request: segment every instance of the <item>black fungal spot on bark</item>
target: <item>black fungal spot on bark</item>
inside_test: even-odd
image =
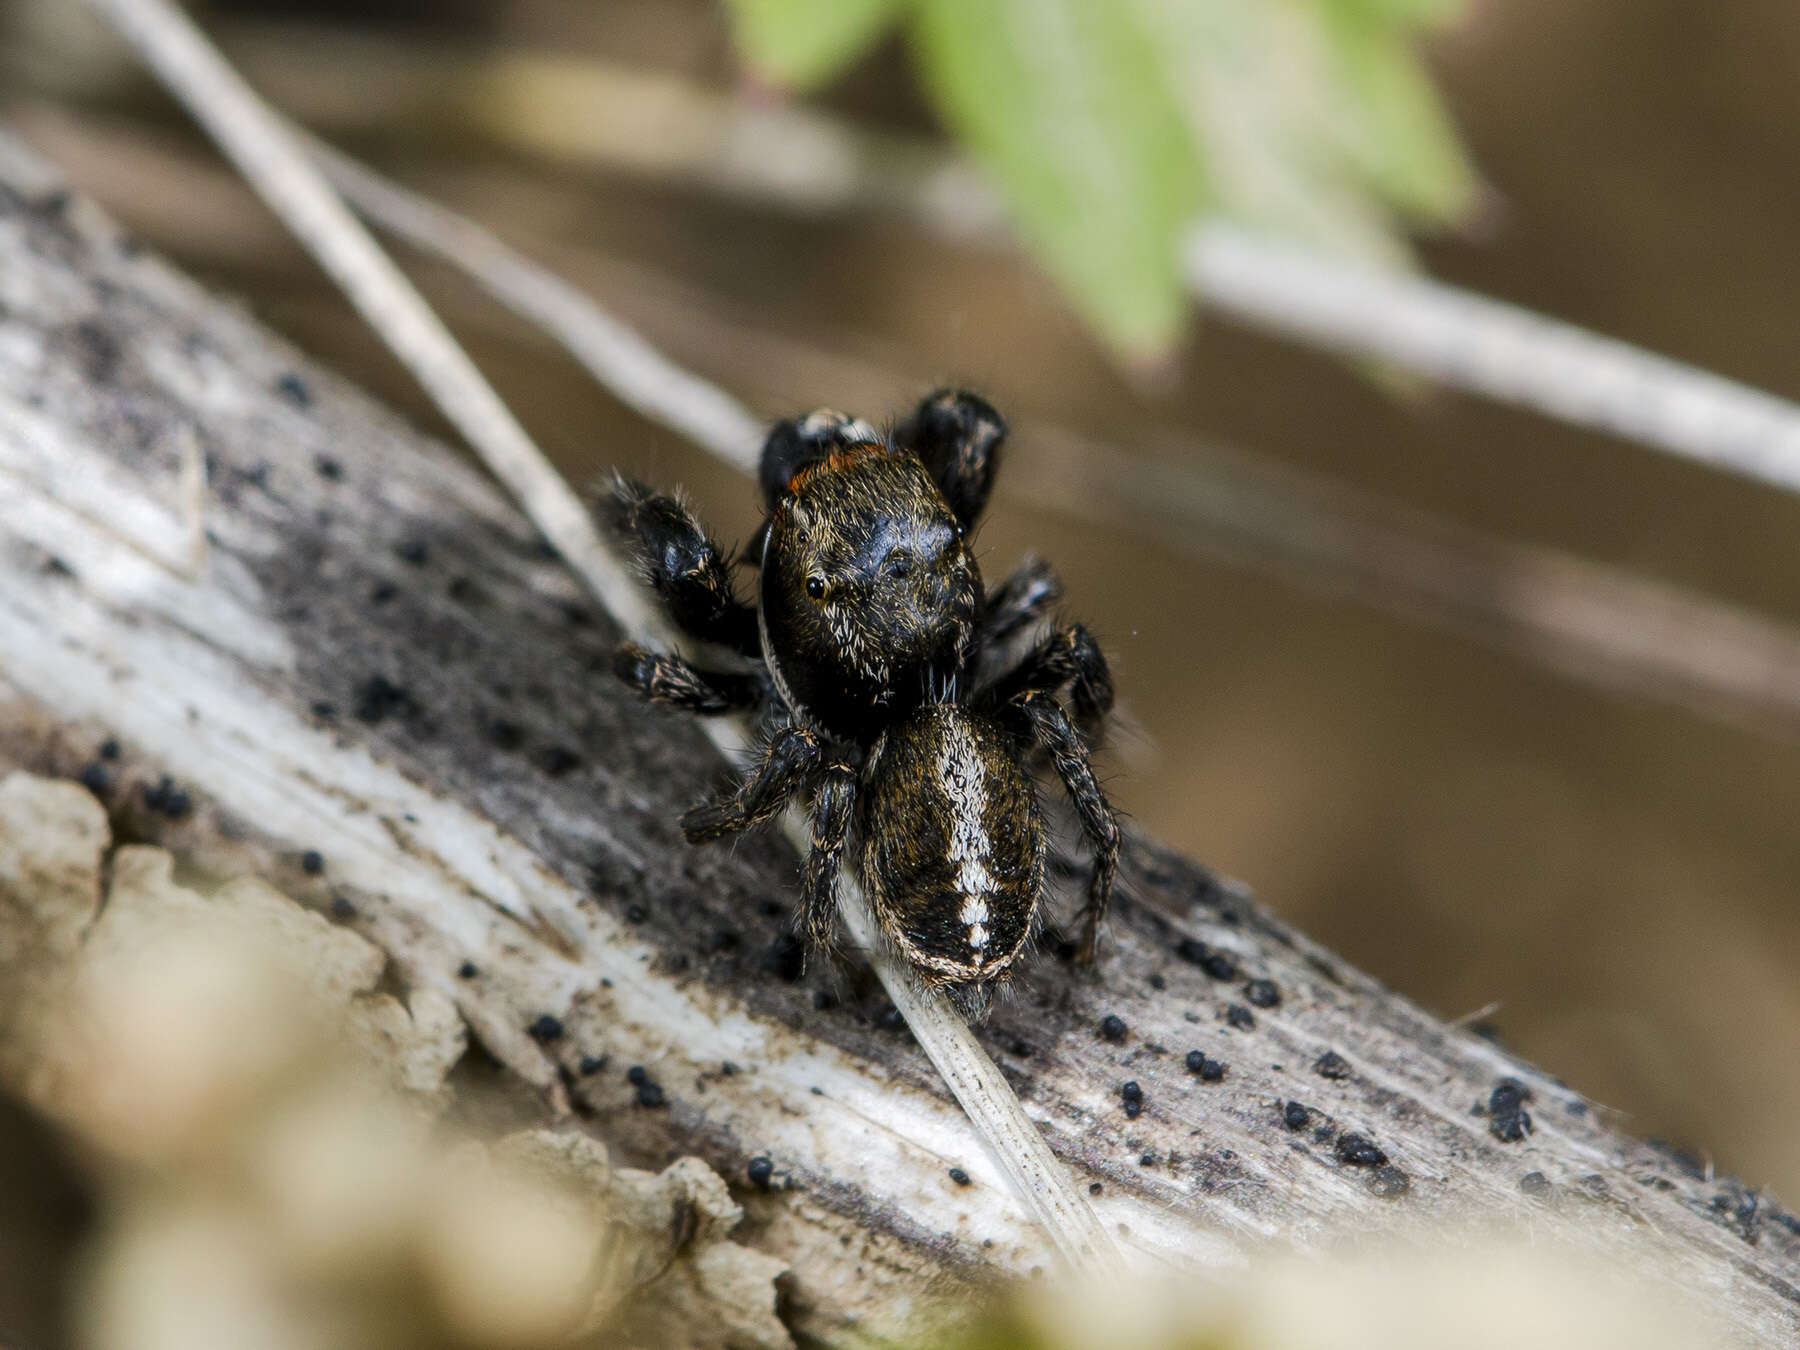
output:
[[[1284,1104],[1282,1119],[1285,1128],[1291,1131],[1303,1130],[1311,1120],[1312,1113],[1310,1108],[1298,1101],[1289,1101]]]
[[[458,977],[465,980],[474,979],[479,975],[479,968],[471,961],[464,961],[459,966],[457,972]]]
[[[541,1044],[550,1044],[560,1039],[566,1032],[561,1020],[547,1013],[538,1016],[527,1028],[527,1034]]]
[[[1186,1053],[1185,1062],[1187,1069],[1205,1082],[1218,1082],[1224,1077],[1227,1066],[1224,1062],[1207,1057],[1202,1051],[1195,1049]]]
[[[1733,1181],[1725,1181],[1723,1190],[1712,1198],[1708,1208],[1709,1215],[1752,1246],[1757,1242],[1761,1229],[1760,1196],[1758,1192]]]
[[[504,752],[516,751],[523,743],[524,733],[520,725],[505,719],[495,719],[485,724],[484,737],[491,746]]]
[[[377,674],[368,677],[356,686],[353,712],[357,719],[369,725],[376,725],[391,717],[405,717],[416,711],[416,705],[406,690],[383,675]]]
[[[191,798],[187,791],[179,787],[169,775],[163,775],[155,785],[144,784],[141,789],[142,800],[147,808],[173,820],[180,820],[191,812]]]
[[[1650,1137],[1646,1142],[1672,1164],[1682,1175],[1691,1180],[1706,1180],[1706,1171],[1702,1159],[1685,1147],[1657,1137]]]
[[[305,409],[311,406],[313,398],[309,385],[297,372],[287,372],[280,376],[276,382],[276,390],[284,399],[297,408]]]
[[[760,1190],[767,1191],[772,1185],[774,1170],[772,1161],[767,1155],[758,1155],[748,1160],[746,1171],[749,1181]]]
[[[1406,1194],[1410,1189],[1410,1178],[1402,1169],[1391,1164],[1379,1166],[1370,1176],[1367,1185],[1372,1194],[1383,1199],[1394,1199]]]
[[[314,700],[310,706],[310,710],[314,716],[324,720],[329,720],[336,717],[337,710],[335,704],[327,700]]]
[[[119,741],[114,738],[108,738],[99,746],[98,755],[102,760],[111,761],[116,761],[122,756],[122,749]]]
[[[1100,1181],[1095,1181],[1090,1183],[1088,1191],[1091,1196],[1100,1196],[1103,1192],[1103,1185]]]
[[[300,864],[302,871],[308,875],[315,876],[322,874],[325,866],[322,854],[316,850],[308,850],[301,855]]]
[[[965,1170],[959,1167],[950,1167],[947,1172],[951,1181],[959,1186],[967,1186],[971,1184],[971,1178]]]
[[[341,463],[330,455],[321,454],[315,457],[314,464],[315,471],[320,478],[333,482],[340,481],[343,475],[343,469]]]
[[[626,1078],[635,1090],[637,1103],[641,1106],[653,1108],[663,1106],[666,1100],[663,1090],[648,1074],[647,1070],[641,1065],[633,1065],[627,1071]]]
[[[1110,1043],[1122,1043],[1129,1031],[1127,1025],[1119,1016],[1109,1014],[1100,1021],[1098,1031],[1101,1038]]]
[[[1143,1105],[1143,1093],[1141,1087],[1134,1079],[1121,1085],[1119,1093],[1127,1119],[1135,1119],[1141,1112]]]
[[[1542,1198],[1548,1195],[1552,1185],[1542,1171],[1531,1171],[1519,1179],[1518,1186],[1520,1192],[1531,1198]]]
[[[1192,964],[1199,965],[1204,961],[1208,953],[1208,949],[1205,943],[1195,938],[1185,937],[1175,944],[1173,951],[1177,957]]]
[[[1214,950],[1209,952],[1201,964],[1208,976],[1216,981],[1228,982],[1237,979],[1239,968],[1234,958],[1224,951]]]
[[[354,903],[344,896],[338,896],[333,899],[331,906],[331,915],[340,922],[348,922],[357,918],[358,912]]]
[[[97,796],[103,796],[112,790],[113,781],[111,773],[101,761],[97,759],[88,763],[81,771],[78,782],[91,793]]]
[[[1239,1004],[1230,1004],[1226,1009],[1225,1020],[1232,1028],[1240,1030],[1249,1030],[1254,1028],[1256,1024],[1254,1014],[1247,1008]]]
[[[395,548],[396,557],[411,566],[418,567],[422,566],[428,561],[429,553],[427,545],[421,540],[406,540]]]
[[[581,1076],[592,1076],[605,1068],[607,1061],[606,1055],[583,1055],[578,1062],[578,1071]]]
[[[1266,979],[1256,979],[1248,982],[1244,988],[1244,995],[1248,1002],[1259,1008],[1268,1009],[1278,1006],[1281,1001],[1280,991],[1273,981]]]
[[[1389,1161],[1383,1150],[1363,1134],[1349,1133],[1340,1136],[1336,1145],[1336,1155],[1341,1163],[1351,1166],[1381,1167]]]
[[[117,376],[122,360],[122,352],[118,341],[100,324],[90,319],[76,324],[71,331],[71,345],[86,379],[93,384],[111,384]]]
[[[533,757],[533,761],[540,770],[550,777],[560,777],[579,767],[582,761],[575,753],[564,747],[558,746],[549,746],[542,749]]]
[[[1490,1118],[1489,1131],[1500,1142],[1521,1142],[1533,1131],[1532,1119],[1524,1104],[1531,1099],[1531,1089],[1519,1080],[1509,1077],[1500,1079],[1492,1090],[1487,1105]]]
[[[1343,1080],[1352,1074],[1351,1064],[1335,1051],[1327,1050],[1315,1061],[1313,1068],[1315,1073],[1329,1080]]]

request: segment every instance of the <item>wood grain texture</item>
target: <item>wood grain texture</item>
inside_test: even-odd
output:
[[[696,1151],[737,1182],[752,1219],[739,1237],[791,1261],[791,1324],[834,1342],[890,1329],[921,1301],[1050,1259],[1026,1215],[870,979],[855,964],[801,969],[785,924],[795,899],[796,859],[774,835],[698,850],[682,842],[675,817],[723,771],[694,724],[632,702],[606,673],[616,634],[492,486],[459,459],[132,245],[13,142],[0,140],[0,764],[88,777],[124,838],[153,839],[220,873],[253,869],[379,942],[401,978],[451,996],[519,1099],[597,1132],[628,1162],[653,1165]],[[1099,1190],[1096,1205],[1127,1247],[1170,1261],[1236,1263],[1260,1246],[1407,1228],[1424,1219],[1514,1222],[1632,1251],[1653,1243],[1747,1345],[1785,1345],[1800,1329],[1800,1223],[1772,1199],[1611,1128],[1579,1095],[1478,1037],[1443,1025],[1319,948],[1195,864],[1133,837],[1106,952],[1091,976],[1044,952],[980,1033],[1058,1154]],[[179,464],[186,435],[196,436],[209,465],[208,558],[186,575]],[[745,1165],[758,1155],[774,1164],[770,1189],[751,1185]],[[1218,1082],[1189,1069],[1194,1050],[1227,1066]],[[1522,1085],[1530,1127],[1508,1106],[1506,1079]],[[1065,857],[1057,885],[1079,886]]]

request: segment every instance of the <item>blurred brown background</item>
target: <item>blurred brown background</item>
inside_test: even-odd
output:
[[[1800,754],[1790,736],[1607,693],[1511,656],[1322,593],[1026,506],[1037,425],[1076,428],[1125,446],[1228,443],[1514,539],[1543,542],[1800,623],[1800,500],[1481,401],[1376,383],[1339,363],[1218,320],[1202,320],[1171,379],[1148,389],[1125,382],[1030,264],[998,248],[956,245],[881,213],[809,216],[667,179],[654,151],[679,120],[641,115],[641,163],[607,167],[568,149],[583,116],[631,117],[630,101],[571,114],[516,59],[547,60],[574,81],[623,66],[728,90],[739,82],[723,17],[710,0],[219,1],[197,8],[256,84],[332,139],[492,226],[596,295],[682,361],[772,415],[828,403],[883,417],[947,376],[984,388],[1012,419],[1016,438],[982,542],[991,576],[1031,547],[1051,555],[1069,582],[1069,609],[1098,629],[1113,656],[1132,728],[1114,742],[1111,791],[1142,825],[1253,886],[1268,905],[1443,1016],[1484,1016],[1514,1046],[1647,1133],[1682,1141],[1723,1169],[1800,1198]],[[1800,270],[1800,8],[1785,0],[1481,0],[1435,41],[1432,61],[1493,199],[1465,236],[1422,245],[1435,274],[1800,399]],[[122,220],[356,380],[432,423],[414,387],[184,121],[70,0],[3,2],[5,116]],[[748,484],[605,396],[548,344],[442,271],[422,268],[428,289],[541,441],[579,478],[618,464],[658,482],[685,484],[724,534],[743,538],[756,516]],[[867,123],[931,135],[900,48],[887,47],[826,96],[825,104]]]

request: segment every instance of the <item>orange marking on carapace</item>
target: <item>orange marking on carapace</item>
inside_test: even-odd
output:
[[[868,454],[881,452],[884,448],[880,443],[871,441],[857,444],[833,452],[824,459],[812,461],[802,466],[795,472],[786,485],[789,492],[796,492],[817,473],[839,470]]]

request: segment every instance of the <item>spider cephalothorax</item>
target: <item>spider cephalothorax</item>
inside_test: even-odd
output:
[[[764,656],[787,701],[833,733],[855,737],[869,726],[914,709],[934,689],[946,688],[961,674],[970,653],[983,592],[979,572],[957,520],[920,460],[872,440],[846,446],[800,467],[772,500],[764,533],[759,601]]]
[[[930,396],[884,440],[863,422],[825,411],[778,424],[764,448],[761,477],[767,513],[752,553],[762,572],[754,608],[735,597],[724,554],[682,504],[625,481],[613,493],[613,519],[678,624],[693,637],[734,648],[761,670],[725,674],[625,643],[615,664],[620,676],[649,698],[700,713],[757,708],[768,734],[758,759],[734,793],[686,813],[683,830],[696,842],[735,834],[773,815],[794,795],[812,798],[812,835],[801,923],[816,947],[830,943],[840,863],[855,840],[872,908],[887,938],[927,982],[980,993],[1008,975],[1042,923],[1046,844],[1030,762],[1040,751],[1060,778],[1096,851],[1081,951],[1089,959],[1116,873],[1119,829],[1089,765],[1087,745],[1057,696],[1067,688],[1083,723],[1098,723],[1113,701],[1106,660],[1078,624],[1052,631],[1009,662],[1015,639],[1036,626],[1061,593],[1053,572],[1031,561],[989,597],[966,539],[987,498],[1006,425],[985,401],[957,390]]]

